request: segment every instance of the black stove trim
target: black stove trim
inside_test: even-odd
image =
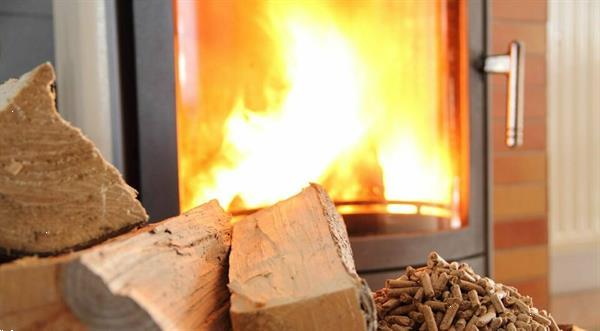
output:
[[[118,0],[117,13],[117,22],[119,34],[119,46],[123,103],[123,115],[125,144],[125,178],[140,194],[140,198],[150,217],[150,221],[158,221],[179,214],[179,203],[175,97],[174,28],[172,1],[160,0]]]

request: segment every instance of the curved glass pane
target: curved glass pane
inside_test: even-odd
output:
[[[411,214],[420,224],[403,228],[411,231],[460,227],[466,220],[466,154],[465,139],[464,56],[461,3],[457,1],[221,1],[176,1],[177,113],[181,209],[186,210],[214,198],[233,213],[244,213],[269,205],[296,193],[310,181],[324,186],[347,219],[355,219],[361,231],[394,231],[397,220]],[[386,219],[374,230],[359,226],[360,220],[371,215],[405,215]]]

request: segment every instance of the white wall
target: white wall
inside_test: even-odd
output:
[[[600,0],[584,0],[570,1],[548,0],[548,114],[549,192],[550,241],[551,257],[551,292],[556,293],[594,288],[600,288]]]
[[[120,128],[120,111],[118,78],[118,65],[116,59],[116,39],[113,20],[115,15],[111,16],[112,0],[53,0],[55,55],[59,112],[64,118],[82,130],[84,134],[92,140],[106,159],[122,170],[122,160],[120,152]]]

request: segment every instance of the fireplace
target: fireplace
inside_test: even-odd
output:
[[[159,220],[215,197],[233,214],[241,216],[293,194],[312,181],[323,184],[345,218],[358,271],[377,288],[383,279],[408,265],[416,265],[433,248],[450,259],[465,260],[481,273],[490,273],[489,179],[486,77],[481,68],[486,51],[486,3],[452,0],[402,2],[225,2],[221,1],[183,2],[140,1],[118,5],[121,68],[130,73],[122,76],[123,102],[138,110],[124,115],[127,181],[139,187],[142,201],[153,219]]]
[[[468,123],[462,114],[467,112],[466,88],[466,50],[463,3],[457,1],[343,2],[276,2],[174,1],[178,155],[180,209],[185,210],[215,197],[233,214],[246,214],[290,196],[308,182],[318,182],[324,186],[347,218],[349,229],[356,234],[456,229],[466,224],[468,170],[464,168],[468,146],[462,143],[467,136]]]

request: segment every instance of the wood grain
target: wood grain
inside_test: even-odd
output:
[[[230,215],[224,212],[216,201],[211,201],[184,214],[117,237],[95,247],[64,255],[44,258],[30,257],[0,266],[0,329],[31,330],[79,330],[89,328],[95,330],[229,330],[229,292],[227,288],[227,267],[231,238]]]
[[[65,300],[76,316],[93,329],[118,330],[229,330],[229,292],[227,288],[227,267],[231,238],[230,215],[224,212],[216,201],[211,201],[184,214],[146,227],[119,239],[88,250],[63,268],[62,278]]]
[[[9,315],[3,316],[0,320],[0,327],[2,330],[45,331],[81,331],[89,329],[79,321],[66,306],[58,304],[52,304],[46,306],[38,307],[25,311],[20,311]]]
[[[37,67],[17,80],[9,80],[0,87],[0,187],[0,250],[7,254],[23,253],[28,254],[52,254],[75,248],[85,247],[132,228],[145,222],[147,218],[145,210],[136,199],[137,192],[127,185],[114,167],[105,161],[89,139],[61,118],[55,108],[55,97],[50,88],[55,78],[53,68],[47,63]]]
[[[77,257],[76,253],[64,256],[45,258],[25,258],[9,264],[0,265],[0,329],[9,330],[86,330],[85,326],[74,316],[64,300],[60,287],[60,267]]]
[[[374,330],[375,312],[369,289],[356,273],[344,223],[332,202],[320,186],[312,185],[296,196],[249,216],[234,226],[232,251],[230,259],[229,286],[231,293],[231,319],[234,330]]]

